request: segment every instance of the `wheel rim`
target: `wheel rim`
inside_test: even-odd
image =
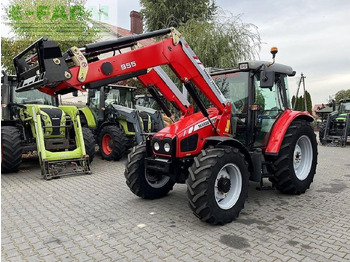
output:
[[[295,146],[293,158],[294,172],[295,170],[296,177],[300,180],[305,180],[308,176],[310,172],[312,164],[313,158],[313,154],[312,145],[310,139],[306,135],[302,135],[298,140]]]
[[[163,175],[159,174],[149,174],[147,170],[145,170],[145,177],[147,182],[151,187],[156,188],[161,188],[167,184],[171,177]]]
[[[226,210],[231,208],[235,205],[238,200],[242,190],[242,176],[240,170],[237,165],[233,164],[234,163],[229,163],[224,166],[219,172],[216,178],[215,185],[214,190],[215,188],[215,199],[219,207]]]
[[[102,148],[103,152],[107,155],[110,155],[112,151],[113,147],[113,141],[112,137],[108,134],[105,134],[102,139]]]

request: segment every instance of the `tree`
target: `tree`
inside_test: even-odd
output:
[[[312,103],[311,96],[309,92],[305,91],[305,97],[301,96],[297,98],[294,95],[292,98],[292,105],[293,107],[295,103],[295,105],[294,110],[299,111],[308,111],[311,115],[312,113]],[[305,98],[306,100],[306,104],[307,108],[305,110]]]
[[[350,89],[346,89],[348,90],[342,90],[338,91],[335,95],[335,100],[337,104],[338,104],[341,99],[347,99],[345,98],[349,99],[350,97]]]
[[[305,96],[307,108],[307,110],[311,115],[312,113],[312,102],[310,93],[307,91],[305,91]]]
[[[8,38],[1,37],[1,61],[2,67],[6,69],[9,73],[14,73],[13,58],[15,56],[39,38],[43,36],[48,36],[57,42],[60,45],[62,52],[73,46],[81,46],[87,43],[93,42],[97,34],[101,29],[90,22],[90,18],[91,14],[84,7],[85,1],[81,0],[73,0],[69,1],[63,0],[11,0],[9,7],[5,8],[6,14],[6,18],[11,29],[12,37]]]
[[[217,7],[214,0],[202,0],[190,1],[180,0],[176,1],[170,0],[140,0],[141,7],[141,13],[144,15],[146,27],[148,31],[152,31],[173,26],[173,27],[177,27],[182,24],[186,24],[190,19],[194,19],[202,21],[206,21],[211,20],[217,11]]]
[[[180,0],[176,1],[160,0],[156,1],[152,0],[140,0],[142,7],[141,12],[143,13],[146,23],[147,30],[154,30],[171,26],[176,26],[206,67],[235,67],[239,61],[253,58],[256,56],[261,44],[260,36],[255,25],[241,22],[240,16],[235,16],[230,13],[222,11],[219,12],[219,8],[214,1],[204,0],[196,1]]]
[[[239,61],[245,60],[253,58],[257,55],[256,51],[260,49],[260,37],[257,30],[257,27],[252,24],[243,23],[239,16],[233,17],[232,15],[229,19],[221,17],[217,17],[213,20],[209,21],[202,21],[194,19],[189,20],[186,24],[181,24],[178,29],[200,59],[203,64],[207,67],[219,67],[224,68],[237,66]]]

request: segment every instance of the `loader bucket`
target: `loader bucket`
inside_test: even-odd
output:
[[[60,49],[56,42],[53,41],[46,37],[43,37],[24,50],[13,59],[18,80],[18,84],[16,90],[19,92],[34,89],[38,89],[45,86],[50,87],[55,86],[61,82],[70,78],[71,74],[69,68],[64,60]]]

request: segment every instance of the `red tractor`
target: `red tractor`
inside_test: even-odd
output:
[[[249,180],[262,183],[263,178],[269,178],[273,186],[283,193],[292,194],[302,194],[309,188],[315,174],[317,162],[317,145],[315,135],[310,124],[314,119],[306,112],[297,112],[290,109],[287,82],[287,77],[296,75],[291,67],[273,63],[254,61],[240,63],[238,69],[221,70],[215,69],[208,73],[187,43],[176,30],[172,28],[120,39],[90,44],[81,49],[73,48],[63,55],[50,53],[50,46],[44,38],[34,45],[43,61],[34,75],[24,74],[20,66],[16,66],[19,79],[23,79],[18,88],[38,88],[42,91],[53,95],[76,89],[92,88],[133,77],[137,77],[159,101],[166,114],[171,116],[157,94],[159,92],[177,108],[182,114],[180,119],[157,133],[147,137],[146,142],[135,147],[129,155],[125,172],[126,182],[133,193],[142,198],[153,199],[165,196],[173,187],[174,183],[187,183],[188,200],[193,213],[202,220],[214,224],[225,224],[235,219],[243,208],[247,196]],[[96,59],[96,55],[135,45],[136,41],[169,33],[172,36],[155,44],[112,56],[101,60]],[[183,95],[169,79],[159,65],[168,65],[184,85],[195,104],[191,105]]]

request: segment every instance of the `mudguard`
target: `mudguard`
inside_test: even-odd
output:
[[[89,107],[82,107],[84,108],[79,108],[79,109],[84,115],[87,122],[89,128],[96,128],[96,124],[94,116],[91,111]]]
[[[286,132],[291,123],[296,119],[301,119],[305,120],[309,122],[313,122],[314,120],[312,116],[307,112],[294,111],[289,109],[288,109],[283,112],[283,113],[277,120],[273,126],[271,132],[268,144],[266,149],[265,152],[266,155],[276,155],[279,153],[280,147],[284,138]]]

